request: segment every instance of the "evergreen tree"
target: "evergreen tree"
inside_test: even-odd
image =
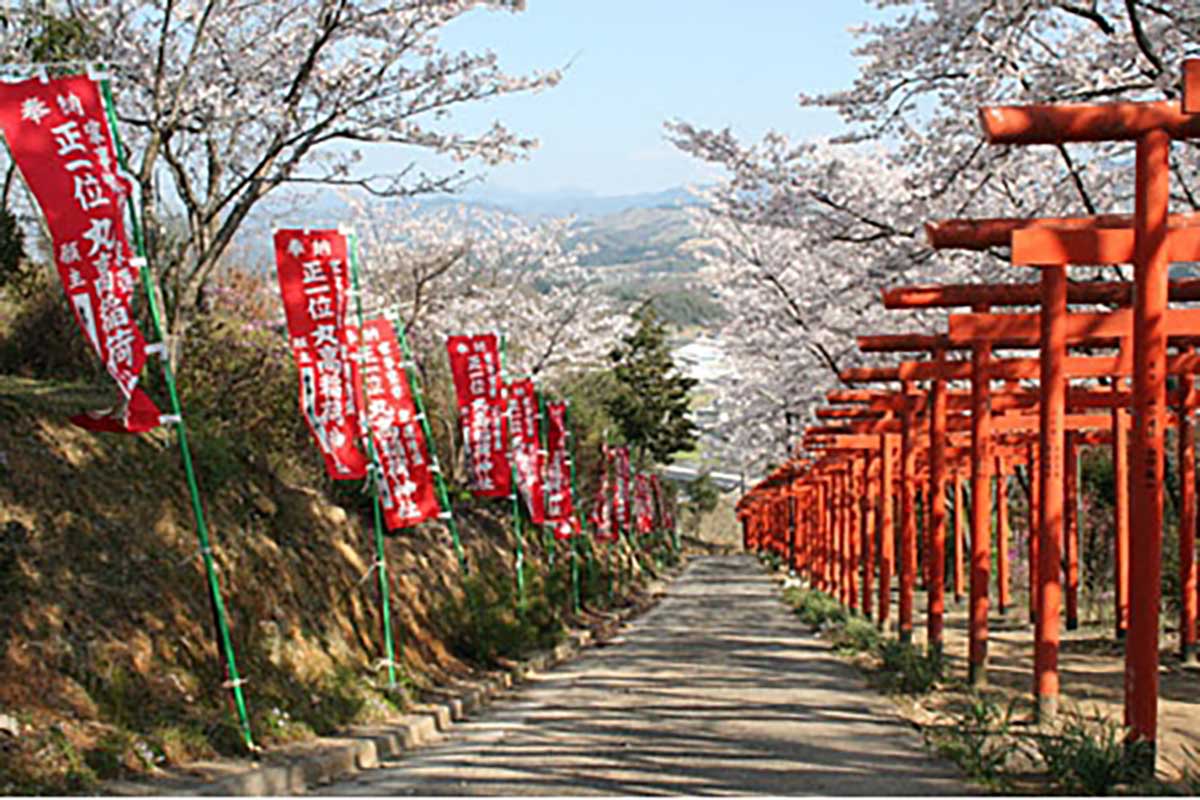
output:
[[[698,432],[690,417],[690,393],[698,381],[680,374],[667,347],[665,327],[658,321],[654,311],[647,304],[633,315],[637,327],[609,354],[620,390],[604,400],[609,413],[619,426],[625,440],[631,449],[635,465],[645,466],[647,459],[666,464],[672,462],[674,453],[689,450],[695,446]]]

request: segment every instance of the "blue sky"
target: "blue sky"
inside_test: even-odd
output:
[[[454,127],[471,131],[499,119],[521,134],[539,138],[542,147],[527,161],[495,168],[487,175],[488,185],[508,191],[547,192],[568,189],[607,195],[653,191],[714,178],[716,174],[674,148],[663,138],[662,121],[673,117],[711,128],[731,127],[742,137],[755,139],[771,128],[799,137],[827,135],[839,129],[837,117],[823,110],[801,110],[794,101],[798,92],[848,87],[856,72],[853,37],[846,29],[874,16],[864,0],[528,0],[524,13],[476,11],[446,27],[441,40],[448,49],[492,48],[510,73],[571,64],[561,85],[542,94],[504,98],[455,114]]]

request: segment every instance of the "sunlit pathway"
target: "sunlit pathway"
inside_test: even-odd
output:
[[[971,791],[951,766],[923,752],[918,736],[894,716],[885,701],[872,697],[855,671],[829,654],[825,646],[806,635],[778,598],[778,591],[751,557],[710,557],[694,561],[656,609],[632,625],[620,639],[538,679],[509,700],[495,704],[473,720],[459,724],[445,742],[323,790],[338,795],[717,794],[961,794]]]

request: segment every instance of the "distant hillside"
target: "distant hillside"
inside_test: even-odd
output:
[[[596,246],[596,251],[582,260],[585,265],[601,267],[620,266],[638,267],[641,273],[668,272],[694,272],[700,263],[682,250],[683,245],[696,237],[697,231],[687,209],[680,207],[662,207],[658,208],[630,208],[594,219],[580,221],[576,226],[576,241]]]
[[[600,276],[602,288],[622,300],[634,305],[649,299],[663,321],[680,328],[695,326],[710,329],[724,320],[725,315],[699,271],[702,263],[688,251],[688,245],[697,238],[699,232],[689,210],[681,207],[660,207],[656,208],[630,208],[592,219],[581,220],[573,227],[573,243],[590,245],[595,250],[580,261],[585,265],[594,268]]]
[[[440,205],[461,203],[503,209],[526,217],[555,216],[559,217],[573,215],[585,219],[605,216],[632,209],[679,208],[696,205],[700,201],[685,187],[676,187],[656,192],[606,196],[582,190],[567,189],[550,192],[519,192],[485,185],[454,196],[447,196],[422,200],[422,204]]]
[[[698,272],[701,262],[687,251],[687,245],[700,236],[689,207],[698,203],[694,195],[681,187],[650,193],[606,197],[572,190],[546,193],[525,193],[484,187],[463,194],[430,196],[410,201],[420,210],[432,211],[457,206],[510,213],[535,222],[540,218],[577,215],[569,244],[586,244],[594,250],[581,263],[596,270],[602,290],[631,303],[654,297],[655,308],[666,322],[679,326],[711,326],[723,320],[723,310],[716,304]],[[353,212],[343,198],[331,191],[307,192],[302,199],[281,194],[256,209],[236,241],[238,261],[270,271],[274,256],[270,246],[270,229],[276,224],[298,224],[301,219],[323,226],[348,220]]]

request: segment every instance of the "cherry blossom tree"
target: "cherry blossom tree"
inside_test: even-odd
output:
[[[21,63],[38,58],[28,47],[47,20],[67,21],[80,32],[74,56],[107,64],[115,77],[118,115],[131,158],[150,249],[167,303],[172,334],[178,337],[201,305],[204,286],[248,215],[265,196],[281,187],[301,184],[354,185],[380,196],[404,196],[453,188],[466,176],[462,166],[446,174],[430,174],[417,167],[416,153],[436,154],[463,163],[497,164],[521,156],[537,144],[498,123],[472,134],[454,130],[449,121],[455,109],[512,93],[537,91],[554,85],[561,78],[557,70],[516,77],[502,71],[493,52],[449,52],[439,45],[439,31],[478,7],[519,9],[522,4],[492,0],[260,0],[256,2],[219,2],[215,0],[73,0],[48,17],[42,5],[30,3],[23,13],[6,13],[0,59]],[[381,174],[367,174],[361,167],[364,146],[394,145],[398,166]]]
[[[857,362],[852,335],[864,330],[913,329],[941,323],[939,314],[883,313],[878,293],[882,286],[925,281],[1019,280],[1002,252],[966,255],[931,252],[923,238],[923,223],[938,218],[1082,214],[1132,209],[1132,171],[1129,145],[1106,144],[1029,148],[989,147],[983,140],[973,111],[988,103],[1081,102],[1178,97],[1181,58],[1200,50],[1200,7],[1186,0],[1118,0],[948,3],[937,0],[876,0],[882,19],[858,28],[860,71],[851,88],[831,93],[799,96],[800,106],[833,108],[846,124],[844,134],[825,142],[797,141],[774,131],[755,144],[740,141],[728,130],[711,130],[678,120],[667,123],[667,136],[683,151],[726,170],[729,178],[710,192],[704,214],[712,273],[731,313],[727,348],[739,363],[742,379],[724,407],[730,431],[752,418],[765,420],[771,432],[742,455],[763,464],[786,435],[787,419],[800,414],[836,383],[835,370]],[[1174,203],[1196,209],[1197,147],[1188,143],[1173,148]]]
[[[491,329],[505,333],[508,343],[509,372],[555,380],[572,371],[607,367],[606,355],[631,320],[625,308],[601,287],[597,275],[579,263],[589,247],[571,241],[571,219],[553,219],[532,223],[509,213],[459,205],[423,211],[410,204],[351,201],[355,226],[361,237],[370,279],[371,304],[396,308],[417,341],[439,346],[443,337],[452,332]]]

